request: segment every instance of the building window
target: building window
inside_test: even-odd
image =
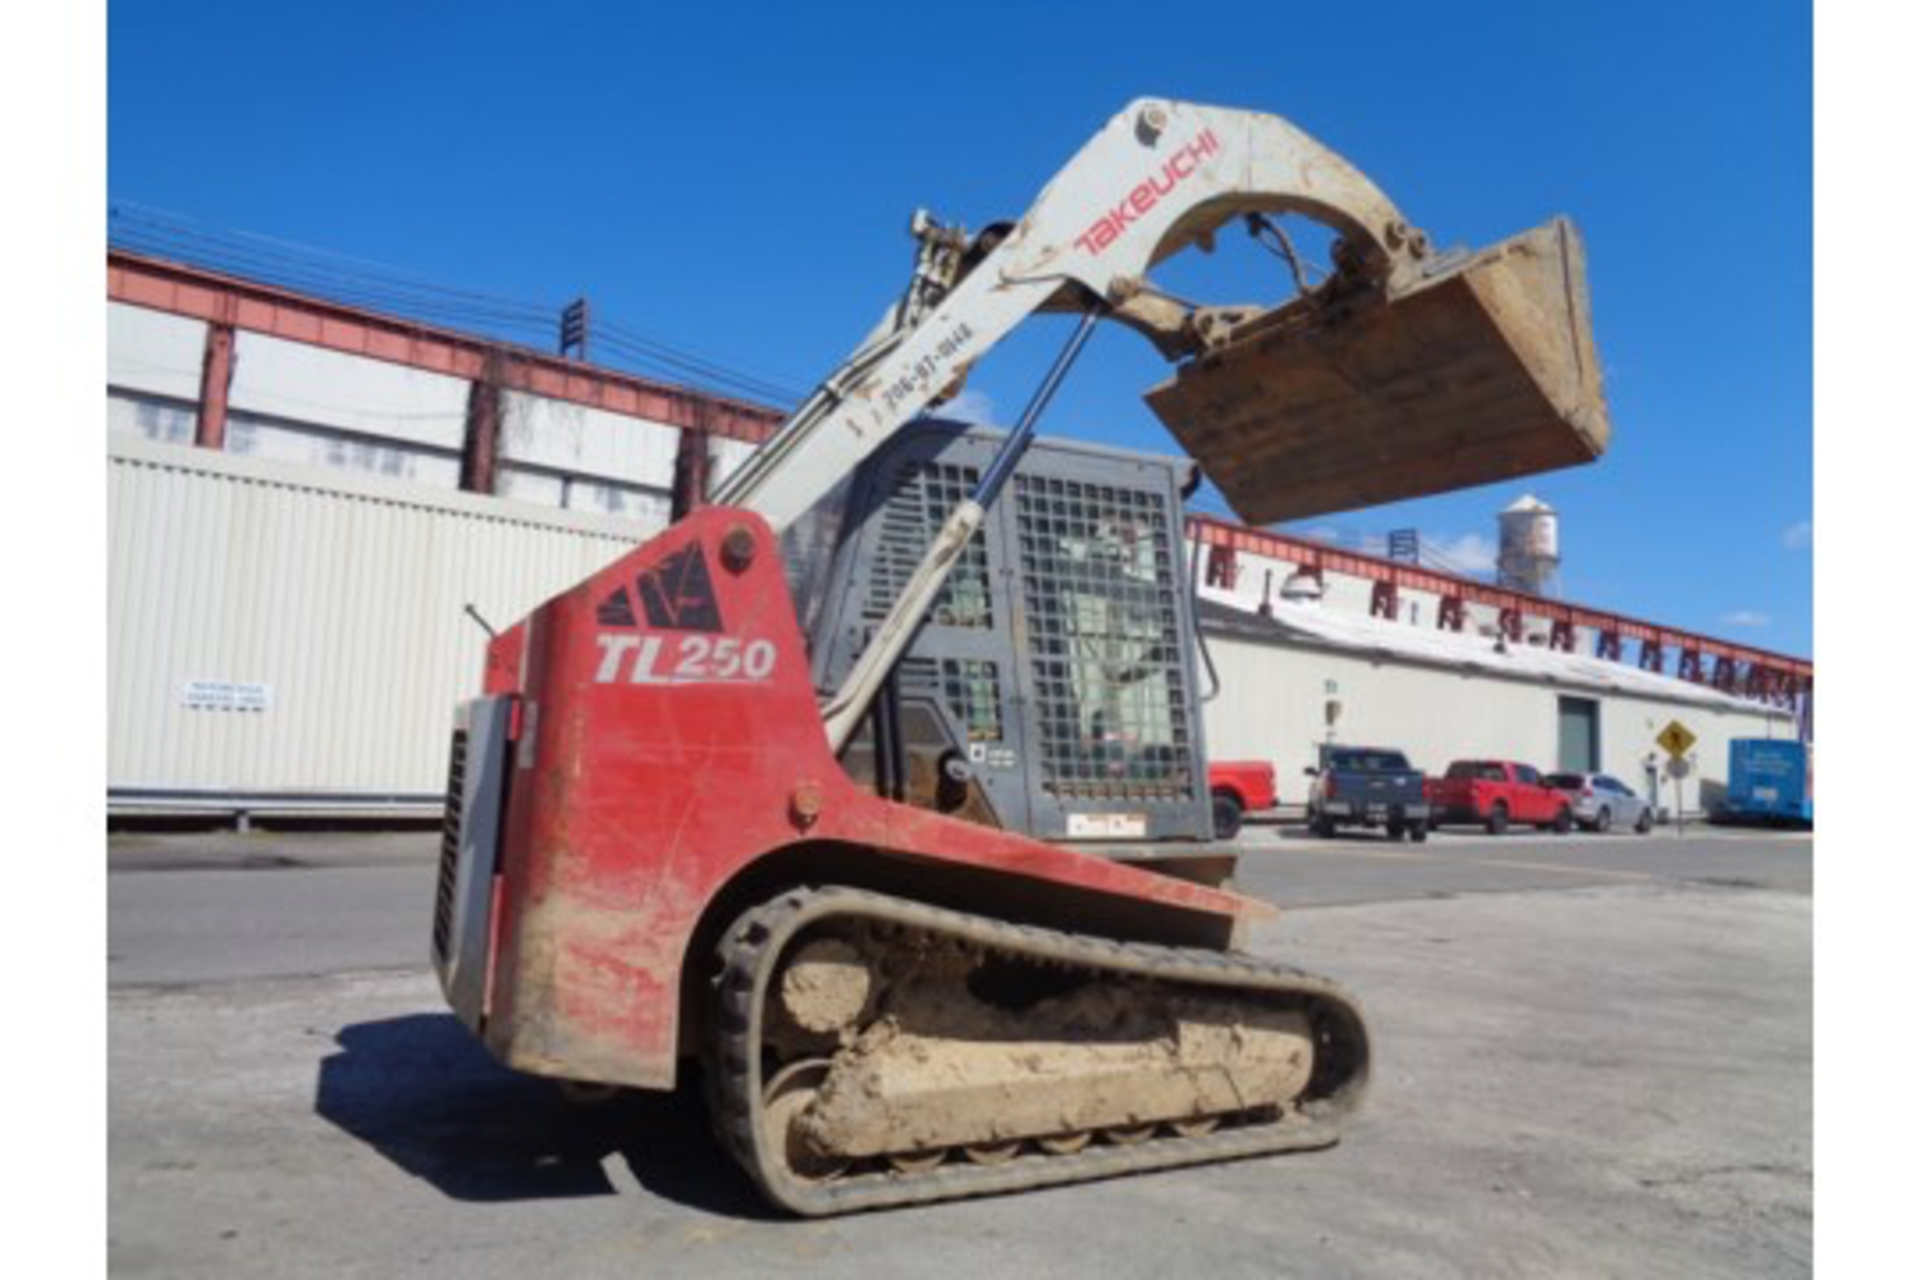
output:
[[[638,520],[655,521],[664,525],[670,513],[670,499],[665,495],[635,486],[608,481],[574,476],[563,477],[565,507],[570,509],[602,512]]]
[[[108,391],[108,427],[110,433],[139,436],[162,443],[191,444],[195,441],[197,414],[194,405],[136,393]]]
[[[229,415],[226,432],[226,451],[234,454],[308,465],[331,467],[414,482],[439,488],[459,487],[459,458],[454,454],[387,439],[366,437],[308,425],[297,426],[236,412]]]
[[[501,465],[498,471],[496,486],[497,496],[516,502],[559,508],[565,506],[565,484],[562,477],[510,465]]]
[[[623,483],[506,463],[499,468],[496,493],[504,499],[536,505],[614,515],[664,528],[670,514],[670,496],[660,491]]]

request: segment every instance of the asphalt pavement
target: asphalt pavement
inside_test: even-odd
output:
[[[1245,836],[1239,886],[1287,909],[1253,938],[1253,949],[1336,977],[1361,998],[1374,1028],[1377,1072],[1359,1122],[1336,1150],[819,1223],[771,1216],[707,1137],[697,1097],[634,1095],[585,1111],[496,1066],[446,1012],[424,962],[436,840],[432,833],[118,836],[110,842],[110,1268],[123,1276],[435,1276],[924,1275],[960,1279],[1016,1271],[1029,1276],[1804,1276],[1811,1251],[1811,841],[1804,837],[1692,829],[1685,837],[1441,835],[1422,845],[1255,826]]]

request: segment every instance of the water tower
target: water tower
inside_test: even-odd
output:
[[[1499,514],[1498,582],[1500,586],[1539,595],[1558,595],[1559,556],[1557,511],[1531,494],[1519,498]]]

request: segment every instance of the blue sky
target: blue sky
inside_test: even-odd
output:
[[[1347,156],[1441,244],[1485,245],[1563,211],[1582,226],[1615,438],[1601,463],[1574,471],[1306,523],[1352,544],[1409,525],[1468,561],[1494,539],[1494,512],[1525,490],[1561,509],[1564,588],[1573,599],[1802,655],[1812,647],[1812,138],[1810,5],[1730,2],[1319,6],[969,5],[961,9],[873,5],[336,3],[309,7],[112,0],[108,52],[110,197],[373,260],[450,285],[557,303],[580,293],[631,329],[802,385],[812,384],[860,337],[905,278],[907,214],[918,205],[970,225],[1021,214],[1047,179],[1113,111],[1147,93],[1280,113]],[[1140,339],[1117,330],[1100,334],[1049,414],[1046,430],[1156,451],[1176,448],[1138,397],[1165,368]],[[1062,334],[1059,320],[1033,323],[979,368],[972,387],[1012,417]],[[1207,270],[1245,270],[1250,295],[1271,269],[1249,250]]]

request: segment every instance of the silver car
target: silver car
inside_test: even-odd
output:
[[[1567,794],[1573,802],[1573,818],[1583,828],[1597,832],[1606,832],[1617,826],[1630,826],[1639,834],[1647,834],[1654,826],[1654,813],[1651,804],[1617,779],[1605,774],[1564,772],[1547,775],[1546,784]]]

